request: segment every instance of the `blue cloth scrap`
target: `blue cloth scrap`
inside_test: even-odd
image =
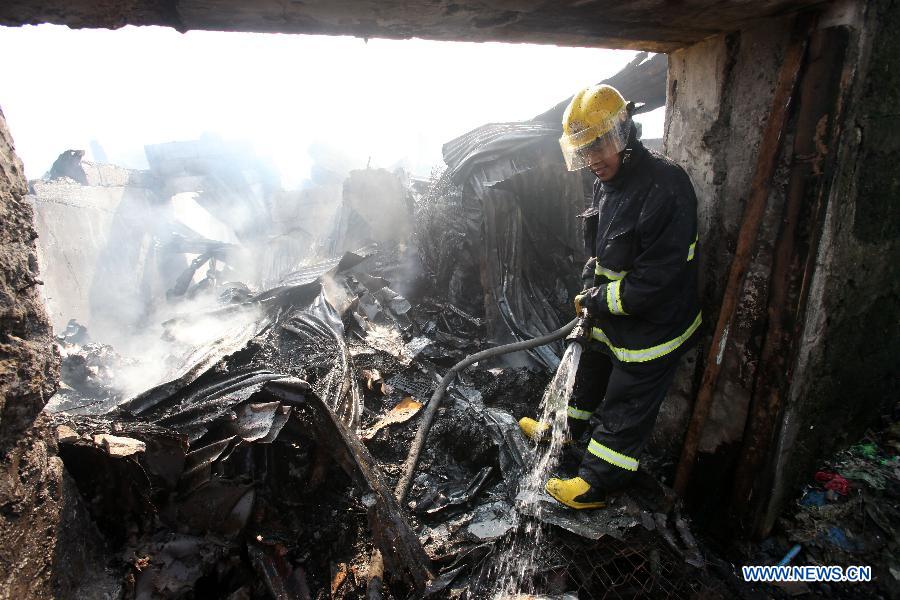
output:
[[[825,505],[826,501],[825,491],[817,490],[808,490],[800,500],[800,504],[804,506],[813,506],[820,507]]]

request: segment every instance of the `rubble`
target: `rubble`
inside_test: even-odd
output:
[[[136,439],[105,434],[93,435],[93,443],[107,452],[110,456],[117,457],[125,457],[144,452],[146,449],[146,444]]]
[[[455,354],[476,352],[481,346],[447,330],[478,333],[484,321],[440,300],[371,294],[372,313],[359,302],[374,287],[391,290],[391,281],[377,270],[379,251],[364,250],[287,277],[290,282],[208,311],[183,315],[165,324],[173,355],[163,380],[145,391],[113,403],[53,404],[62,457],[91,508],[92,516],[118,556],[127,598],[182,597],[201,587],[224,597],[314,597],[324,588],[337,597],[353,597],[370,588],[399,598],[413,590],[439,598],[461,585],[477,587],[482,567],[519,529],[512,516],[518,485],[534,452],[518,430],[517,417],[533,413],[547,376],[537,371],[481,364],[464,372],[450,390],[450,401],[439,413],[407,506],[398,505],[393,491],[412,438],[417,415]],[[567,520],[562,511],[542,510],[540,520],[594,539],[622,538],[641,522],[618,504],[609,517]],[[97,356],[96,371],[113,380],[124,360],[108,348],[98,353],[90,343],[80,346],[63,339],[59,342],[74,356]],[[109,385],[94,385],[83,392],[108,397]],[[619,523],[595,531],[588,523]],[[376,549],[384,567],[369,564]],[[340,312],[327,298],[343,298]],[[418,339],[424,350],[410,352]]]

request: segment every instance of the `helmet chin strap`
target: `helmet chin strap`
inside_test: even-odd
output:
[[[636,131],[636,127],[633,121],[630,122],[628,140],[626,147],[620,152],[620,167],[624,167],[628,165],[632,158],[634,144],[637,139]]]

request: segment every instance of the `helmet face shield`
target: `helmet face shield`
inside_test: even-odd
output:
[[[568,170],[573,171],[589,166],[600,158],[620,153],[627,145],[629,129],[629,119],[627,111],[623,109],[611,117],[595,125],[581,129],[568,135],[563,135],[560,139],[561,150]]]

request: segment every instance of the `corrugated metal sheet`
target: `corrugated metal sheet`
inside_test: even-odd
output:
[[[451,176],[454,183],[460,184],[468,178],[473,167],[479,164],[491,162],[518,152],[539,141],[548,137],[559,137],[561,130],[560,126],[544,122],[524,121],[522,122],[496,123],[483,125],[445,144],[442,150],[445,163],[452,172]]]

